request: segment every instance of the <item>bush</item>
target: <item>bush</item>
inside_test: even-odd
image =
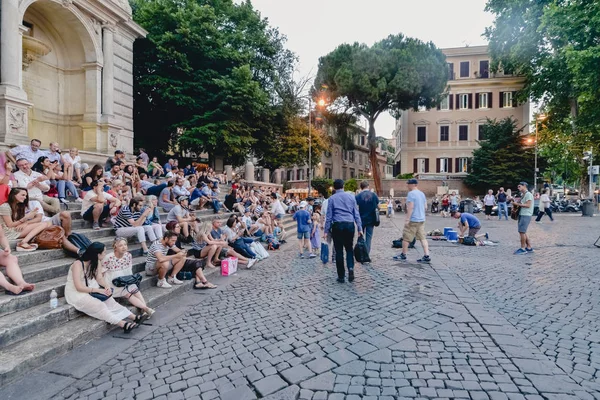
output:
[[[328,198],[331,194],[330,188],[333,186],[333,181],[332,179],[322,178],[316,178],[312,180],[311,184],[312,188],[322,195],[326,198]]]
[[[347,191],[356,192],[356,191],[358,188],[358,184],[356,180],[357,179],[352,178],[352,179],[347,180],[344,185],[344,190]]]
[[[400,174],[395,177],[398,179],[411,179],[415,176],[414,175],[413,173],[407,173],[403,174]]]

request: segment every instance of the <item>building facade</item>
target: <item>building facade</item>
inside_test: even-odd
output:
[[[442,177],[458,177],[465,176],[469,170],[473,151],[479,147],[478,141],[483,140],[480,127],[485,124],[488,118],[500,120],[511,116],[517,121],[518,127],[524,127],[523,133],[529,133],[530,108],[528,103],[517,103],[515,93],[523,87],[524,78],[504,72],[490,73],[490,58],[487,46],[477,46],[459,48],[441,49],[447,58],[448,68],[448,80],[447,95],[436,109],[405,110],[397,121],[394,135],[396,140],[395,161],[400,164],[399,173],[413,173],[421,176],[434,175]]]
[[[132,21],[132,10],[127,0],[1,0],[0,46],[0,148],[27,143],[33,138],[41,139],[43,148],[50,142],[59,142],[62,148],[76,147],[92,155],[111,153],[117,148],[129,152],[133,152],[133,42],[147,33]]]

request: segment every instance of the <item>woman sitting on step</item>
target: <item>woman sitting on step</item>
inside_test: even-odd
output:
[[[12,283],[7,280],[4,274],[0,273],[0,287],[4,288],[7,294],[17,295],[23,292],[32,291],[36,285],[27,283],[24,279],[21,271],[19,267],[17,257],[11,254],[9,242],[3,230],[0,230],[0,247],[4,250],[0,250],[0,268],[5,268],[5,273],[12,282]]]
[[[96,241],[88,247],[79,260],[75,261],[70,267],[64,292],[67,303],[73,305],[77,310],[97,319],[103,320],[110,324],[120,326],[127,334],[148,318],[147,314],[134,315],[126,308],[116,302],[112,295],[112,290],[107,286],[99,269],[99,264],[105,257],[105,245]]]
[[[108,287],[112,288],[114,298],[124,297],[134,306],[143,311],[149,318],[154,314],[155,310],[148,307],[137,285],[129,285],[125,287],[117,287],[113,285],[113,279],[124,276],[133,275],[132,267],[133,269],[132,255],[128,251],[128,244],[126,239],[122,237],[115,237],[113,244],[113,251],[105,256],[101,263],[103,277]]]
[[[16,248],[17,252],[22,252],[33,251],[37,249],[37,245],[28,243],[38,234],[51,225],[51,222],[42,222],[42,216],[34,207],[30,212],[26,212],[29,202],[28,190],[24,188],[12,188],[8,197],[8,201],[0,206],[0,226],[4,232],[8,240],[21,239]]]

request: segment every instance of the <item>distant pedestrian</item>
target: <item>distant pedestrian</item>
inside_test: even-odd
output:
[[[493,194],[493,190],[489,189],[491,190],[488,190],[488,194],[484,197],[484,203],[486,219],[487,220],[491,219],[491,215],[493,207],[495,204],[495,198]]]
[[[394,260],[401,261],[405,261],[407,258],[406,254],[408,250],[409,243],[416,239],[420,241],[423,248],[424,253],[423,257],[417,260],[417,262],[424,263],[430,263],[429,250],[424,228],[427,202],[424,193],[417,188],[418,183],[417,179],[412,178],[407,181],[409,192],[406,201],[406,217],[402,239],[402,253],[394,257]],[[455,191],[452,195],[456,196]]]
[[[551,209],[550,208],[551,201],[549,195],[549,189],[544,189],[542,194],[540,198],[540,208],[538,214],[537,213],[536,223],[542,223],[540,222],[544,214],[547,214],[551,221],[554,221]]]
[[[304,249],[307,248],[309,249],[309,253],[308,258],[313,258],[317,256],[313,253],[312,253],[310,245],[311,223],[311,216],[306,209],[308,205],[306,201],[302,201],[299,206],[299,210],[295,212],[293,218],[297,223],[297,237],[299,241],[299,247],[300,249],[299,256],[302,260],[304,257]]]
[[[379,211],[379,200],[377,195],[369,190],[369,185],[367,181],[362,181],[360,184],[361,192],[356,197],[356,202],[358,206],[363,232],[365,235],[365,239],[367,250],[370,255],[372,238],[374,229],[377,219],[377,214]]]
[[[336,264],[339,283],[344,283],[345,279],[344,256],[344,249],[346,253],[348,273],[348,279],[350,282],[354,281],[354,266],[353,243],[356,224],[359,237],[363,235],[362,229],[362,225],[355,196],[344,191],[344,181],[340,179],[334,180],[334,193],[329,199],[327,210],[324,234],[325,239],[330,229],[334,244],[336,255]]]
[[[450,200],[450,210],[451,212],[456,211],[458,211],[459,207],[460,200],[460,196],[455,191],[451,193]]]
[[[507,199],[508,197],[506,192],[505,192],[503,187],[500,187],[496,197],[498,208],[497,207],[498,213],[498,219],[501,220],[502,218],[502,214],[506,215],[505,216],[505,219],[508,220],[508,214]]]
[[[518,227],[518,231],[520,235],[520,241],[521,247],[514,252],[514,254],[522,255],[534,252],[527,234],[527,230],[533,215],[533,207],[534,199],[532,194],[528,190],[528,186],[526,182],[519,182],[518,189],[522,194],[520,203],[513,202],[513,207],[519,207]]]

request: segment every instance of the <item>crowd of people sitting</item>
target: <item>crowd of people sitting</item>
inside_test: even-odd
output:
[[[297,208],[293,199],[282,200],[278,190],[262,187],[252,187],[234,182],[222,203],[219,199],[222,185],[227,179],[204,164],[192,163],[180,169],[177,159],[170,159],[162,166],[155,157],[151,160],[142,148],[134,162],[127,161],[125,152],[118,150],[101,165],[83,164],[76,148],[61,152],[58,143],[50,143],[48,151],[40,150],[41,142],[35,139],[28,145],[18,146],[0,155],[0,247],[0,267],[4,267],[5,276],[0,272],[0,286],[9,294],[18,295],[35,289],[35,285],[25,281],[16,257],[11,253],[10,240],[16,240],[16,252],[30,252],[39,249],[34,238],[53,226],[62,228],[65,237],[59,242],[67,253],[77,258],[69,270],[65,292],[67,302],[88,315],[119,326],[127,333],[153,315],[154,310],[148,307],[137,285],[115,286],[112,281],[119,276],[131,276],[133,271],[133,257],[128,251],[128,238],[137,238],[145,258],[145,274],[158,277],[157,287],[164,288],[182,284],[185,279],[195,279],[195,289],[212,289],[217,287],[206,279],[202,270],[218,266],[225,257],[236,257],[240,265],[251,268],[261,257],[256,246],[258,241],[266,241],[271,249],[286,241],[281,217]],[[71,214],[68,210],[69,200],[81,203],[81,216],[95,231],[110,225],[116,234],[111,253],[107,254],[103,243],[90,241],[85,236],[72,231]],[[196,212],[209,207],[216,215],[214,220],[201,222]],[[113,299],[123,297],[140,311],[135,315]],[[161,222],[161,212],[166,214],[165,223]],[[224,227],[221,222],[227,217]]]

